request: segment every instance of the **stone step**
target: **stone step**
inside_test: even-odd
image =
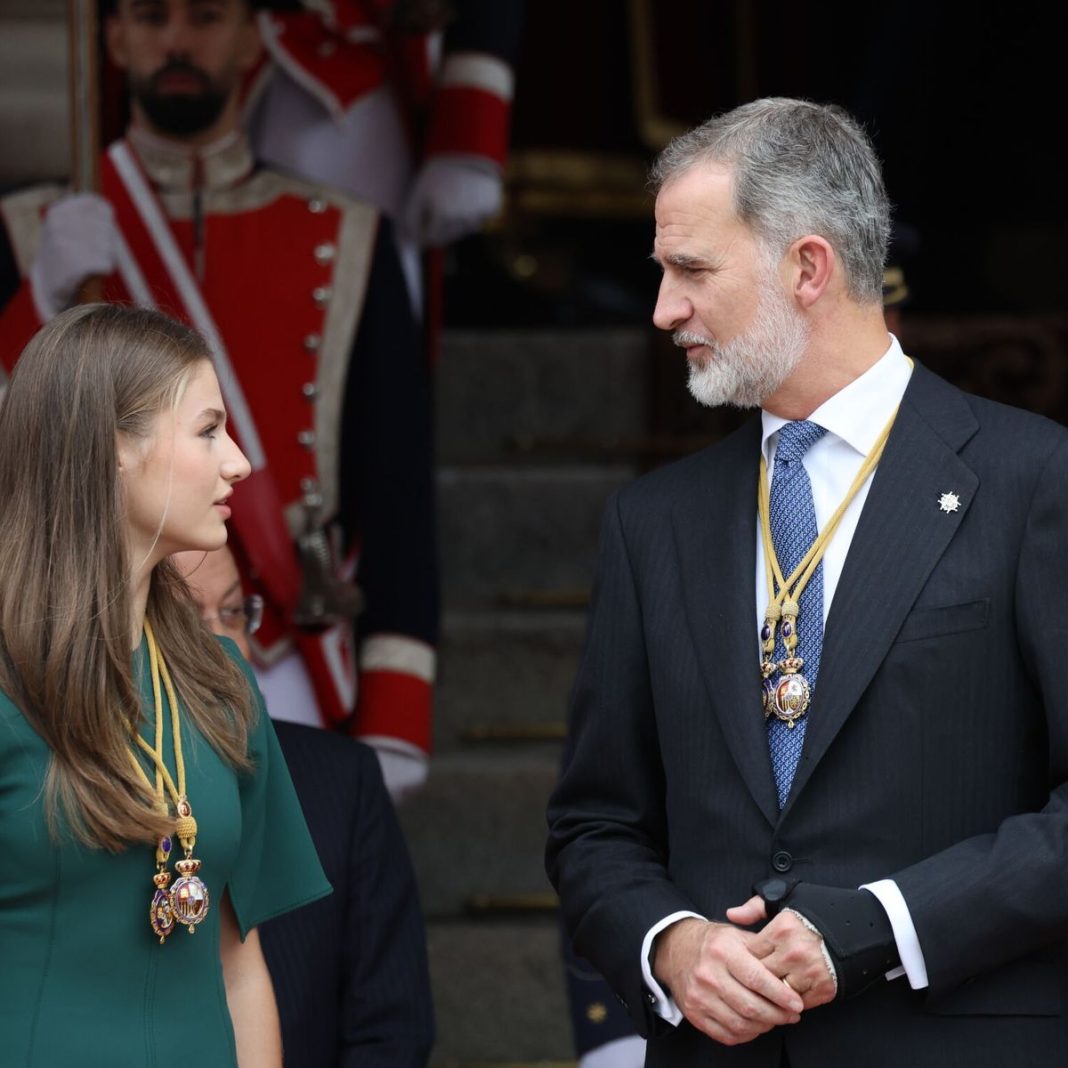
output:
[[[557,919],[541,916],[532,921],[428,923],[428,950],[438,1036],[430,1064],[435,1068],[453,1068],[497,1062],[573,1061],[574,1055],[565,993]]]
[[[444,467],[438,474],[438,510],[443,594],[447,608],[493,607],[502,597],[523,590],[587,590],[592,581],[604,503],[611,493],[635,478],[635,468],[623,464],[558,468],[484,467]]]
[[[608,448],[616,441],[640,438],[647,430],[649,332],[643,329],[619,328],[578,330],[450,331],[444,335],[442,356],[436,379],[439,460],[447,465],[507,459],[536,443],[578,439]]]
[[[471,744],[471,733],[478,728],[542,728],[565,723],[568,697],[584,639],[587,613],[580,611],[494,611],[448,612],[444,619],[434,717],[435,753],[442,753]]]
[[[429,778],[424,787],[398,807],[398,813],[412,856],[424,911],[428,918],[457,917],[465,913],[469,900],[479,895],[527,895],[552,891],[543,868],[542,856],[546,834],[545,805],[557,778],[561,748],[557,743],[525,747],[518,753],[501,750],[473,753],[444,753],[431,760]]]

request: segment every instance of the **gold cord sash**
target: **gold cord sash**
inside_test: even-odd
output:
[[[819,565],[847,509],[879,462],[897,415],[896,408],[864,460],[846,495],[791,574],[784,578],[773,544],[770,521],[770,491],[766,461],[761,454],[758,487],[758,511],[761,529],[768,600],[761,636],[763,658],[761,668],[763,678],[762,701],[766,718],[774,716],[792,728],[807,710],[811,699],[811,687],[800,671],[804,660],[796,655],[801,594]],[[777,664],[773,659],[780,620],[782,640],[787,656]],[[782,676],[777,682],[772,678],[777,672]]]
[[[172,844],[169,836],[161,837],[156,848],[156,873],[152,879],[156,889],[149,907],[150,926],[162,945],[177,923],[185,924],[191,934],[208,913],[210,900],[207,887],[197,874],[202,862],[191,855],[196,842],[197,826],[186,792],[186,774],[181,737],[180,710],[172,679],[159,649],[150,623],[146,618],[144,628],[149,656],[154,703],[154,745],[149,745],[134,726],[133,734],[135,743],[152,761],[155,771],[155,784],[151,781],[133,750],[127,749],[130,762],[141,779],[154,794],[158,811],[169,815],[168,792],[174,807],[175,819],[174,832],[183,848],[185,856],[173,865],[180,876],[173,887],[169,886],[171,874],[167,869]],[[177,777],[176,784],[164,760],[164,723],[161,680],[170,706],[172,739]]]

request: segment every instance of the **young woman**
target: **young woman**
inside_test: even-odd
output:
[[[219,387],[202,339],[156,312],[89,304],[63,313],[35,335],[15,369],[0,410],[0,1057],[9,1065],[150,1065],[181,1062],[200,1068],[281,1065],[277,1014],[255,927],[264,920],[329,892],[251,675],[230,642],[219,643],[201,625],[187,589],[165,558],[177,550],[221,547],[234,485],[250,473],[246,459],[228,435]]]

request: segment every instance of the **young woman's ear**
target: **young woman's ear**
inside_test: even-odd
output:
[[[117,467],[121,475],[135,468],[143,458],[143,449],[140,442],[124,434],[119,433],[116,440],[116,451]]]

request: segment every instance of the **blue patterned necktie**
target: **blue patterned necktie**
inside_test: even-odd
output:
[[[779,431],[770,496],[770,525],[773,545],[784,578],[788,578],[818,536],[811,484],[801,459],[810,447],[826,433],[826,429],[809,421],[787,422]],[[814,693],[819,666],[823,634],[823,574],[821,562],[802,592],[799,602],[797,654],[804,658],[803,673]],[[791,728],[773,715],[769,720],[769,748],[780,808],[784,807],[802,751],[808,716],[807,712]],[[776,638],[775,661],[780,662],[787,654],[779,631]]]

